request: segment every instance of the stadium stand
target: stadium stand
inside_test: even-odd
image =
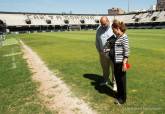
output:
[[[106,15],[84,14],[62,14],[42,13],[32,13],[12,12],[0,12],[0,29],[4,28],[7,30],[3,31],[4,33],[5,31],[12,32],[17,32],[21,33],[28,32],[38,32],[49,31],[47,32],[54,31],[60,31],[79,30],[86,30],[90,29],[94,30],[95,29],[99,26],[100,22],[99,21],[101,16],[108,16],[108,18],[112,21],[115,19],[117,19],[125,22],[128,28],[165,28],[165,11],[148,11],[144,12],[137,12],[119,15]]]

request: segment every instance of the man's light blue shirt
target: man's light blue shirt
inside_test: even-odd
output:
[[[107,41],[107,39],[111,37],[113,34],[111,26],[110,25],[106,27],[100,26],[98,28],[96,34],[96,47],[99,52],[103,52],[104,46]]]

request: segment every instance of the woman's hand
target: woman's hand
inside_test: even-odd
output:
[[[124,58],[123,62],[122,71],[124,71],[124,72],[128,70],[126,65],[128,62],[128,58]]]

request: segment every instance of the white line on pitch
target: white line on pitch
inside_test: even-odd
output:
[[[18,55],[22,54],[22,52],[15,52],[17,53],[12,53],[4,55],[2,56],[4,57],[8,57]]]
[[[13,55],[12,57],[12,69],[18,68],[17,67],[15,59],[15,56]],[[12,55],[13,53],[14,55],[14,48],[12,48]]]

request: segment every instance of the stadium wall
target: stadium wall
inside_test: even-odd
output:
[[[47,31],[45,32],[57,31],[61,31],[80,30],[87,30],[91,29],[94,30],[98,27],[100,23],[99,21],[101,16],[108,16],[111,22],[115,19],[117,19],[125,22],[128,28],[136,29],[139,28],[145,28],[149,29],[156,28],[165,28],[165,11],[149,11],[147,12],[136,12],[127,14],[119,15],[108,15],[102,14],[98,15],[92,14],[67,14],[47,13],[32,13],[12,12],[0,12],[0,31],[15,32],[40,32]]]

